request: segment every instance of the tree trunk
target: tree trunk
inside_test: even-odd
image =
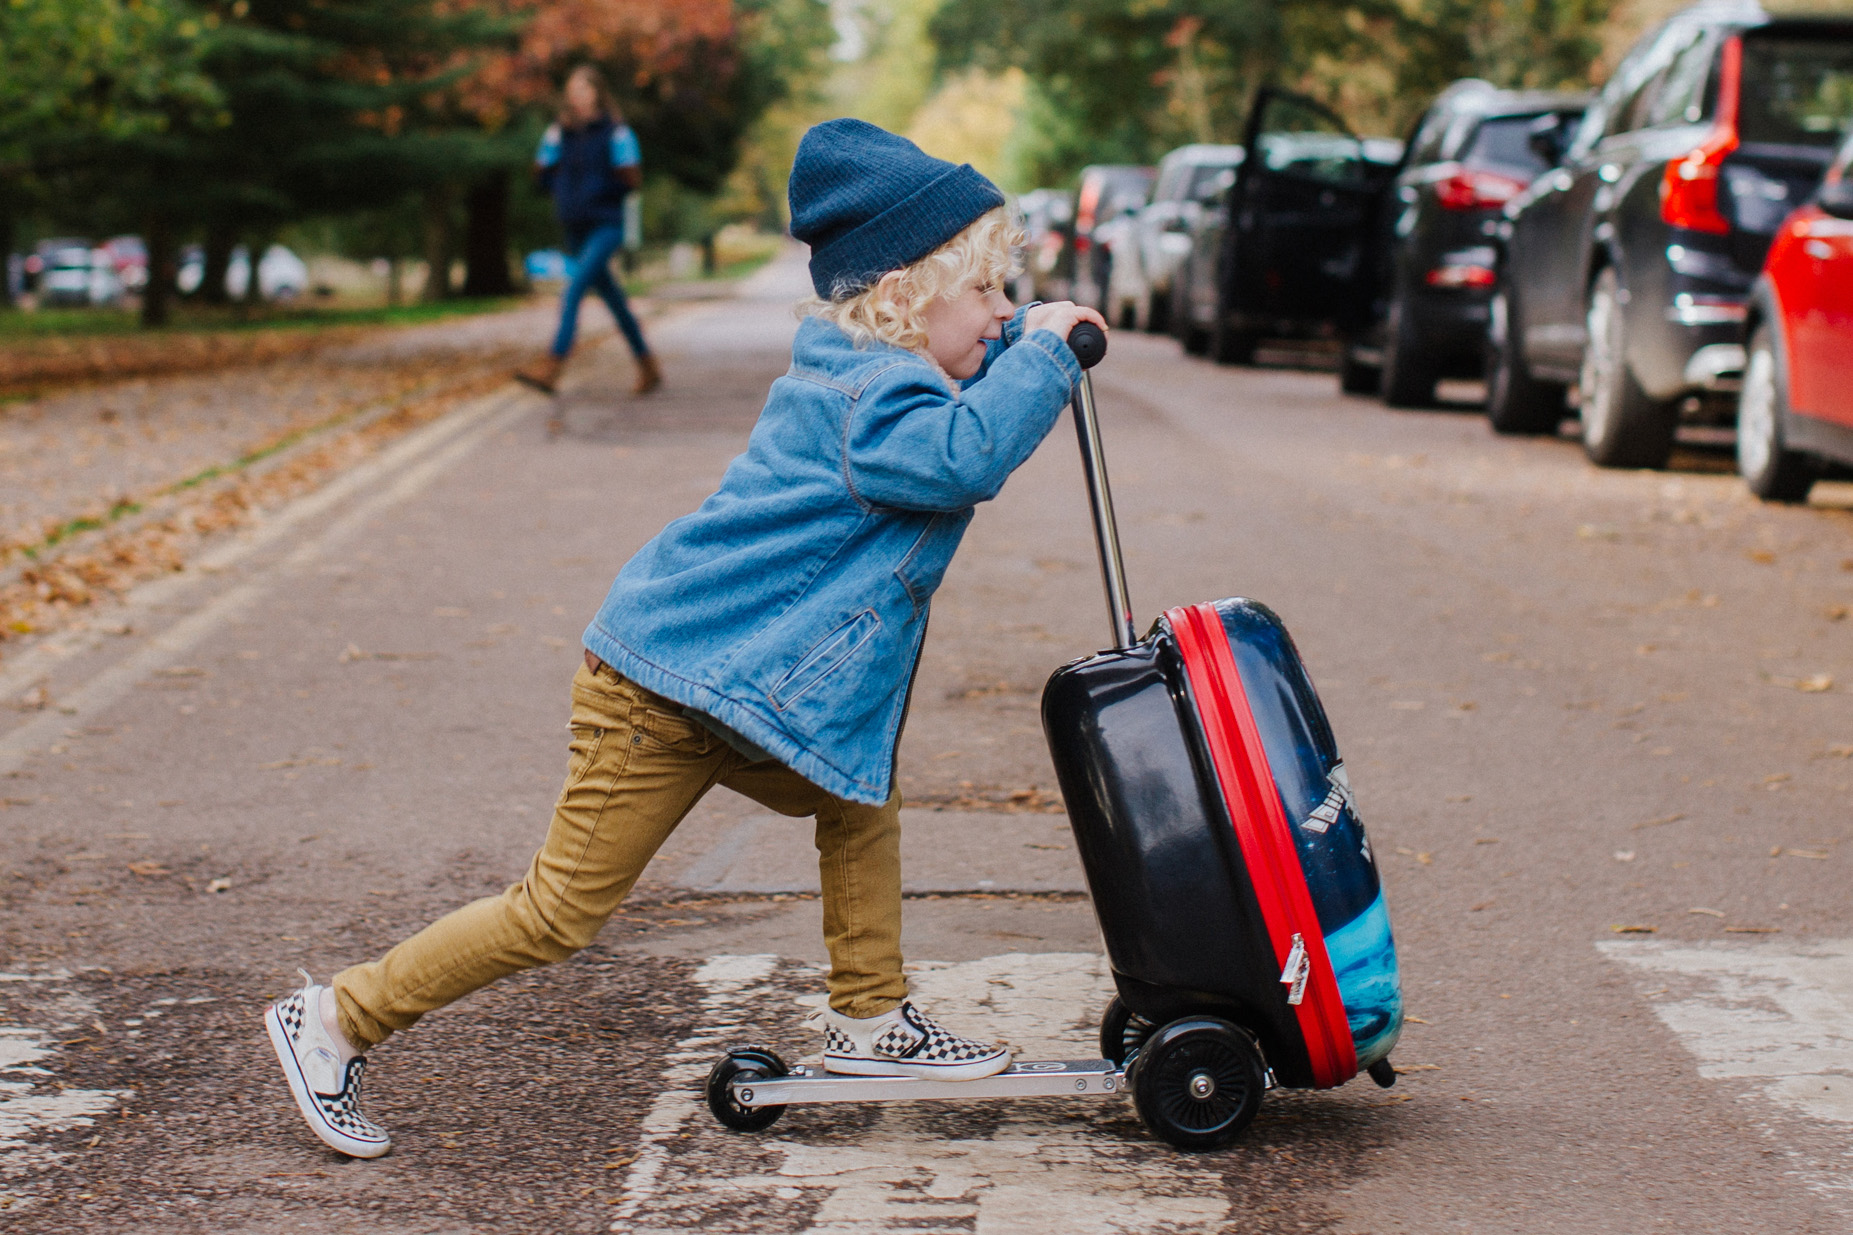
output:
[[[489,173],[470,188],[467,199],[467,214],[464,249],[466,272],[463,293],[470,296],[499,296],[512,294],[515,289],[510,271],[509,248],[509,209],[510,179],[506,170]]]
[[[148,256],[147,282],[144,288],[141,310],[141,325],[145,328],[157,328],[167,324],[177,267],[174,233],[168,221],[159,217],[148,220],[143,230]]]
[[[229,297],[225,281],[237,235],[236,227],[228,223],[218,223],[209,227],[203,249],[201,282],[195,293],[203,303],[222,305],[228,303]]]
[[[452,296],[450,276],[455,250],[453,220],[454,189],[449,185],[437,185],[426,190],[423,203],[423,246],[427,275],[421,299],[429,304]]]
[[[395,308],[400,306],[402,299],[402,276],[403,260],[395,254],[387,259],[388,266],[387,271],[386,300],[388,307]]]

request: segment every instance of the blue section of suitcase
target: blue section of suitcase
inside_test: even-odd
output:
[[[1387,1055],[1401,1029],[1402,1007],[1397,960],[1377,867],[1328,721],[1292,640],[1279,618],[1262,604],[1239,598],[1217,602],[1216,606],[1282,801],[1350,1023],[1360,1070]]]

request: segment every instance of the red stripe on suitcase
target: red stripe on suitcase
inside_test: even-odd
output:
[[[1336,1087],[1357,1074],[1357,1061],[1348,1021],[1284,807],[1221,620],[1213,603],[1169,610],[1166,615],[1177,641],[1219,780],[1279,964],[1285,968],[1295,933],[1301,937],[1311,965],[1305,996],[1295,1009],[1318,1088]]]

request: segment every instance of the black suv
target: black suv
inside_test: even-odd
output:
[[[1566,412],[1566,388],[1577,385],[1585,451],[1600,466],[1658,467],[1667,462],[1682,413],[1728,421],[1744,363],[1742,337],[1748,294],[1780,221],[1816,190],[1853,106],[1853,20],[1826,18],[1772,18],[1758,6],[1739,4],[1700,4],[1671,18],[1635,45],[1593,102],[1555,167],[1509,204],[1489,333],[1488,412],[1494,428],[1504,433],[1553,433]],[[1551,131],[1536,135],[1541,152],[1554,155]]]
[[[1380,302],[1368,330],[1347,342],[1340,374],[1343,387],[1354,394],[1378,391],[1390,406],[1417,407],[1432,404],[1439,378],[1482,376],[1495,261],[1494,240],[1504,206],[1551,166],[1538,152],[1533,136],[1542,129],[1579,122],[1589,101],[1587,95],[1507,91],[1475,78],[1454,83],[1438,96],[1418,121],[1379,222]]]

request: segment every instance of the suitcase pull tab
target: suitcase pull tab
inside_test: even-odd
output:
[[[1289,987],[1287,1002],[1296,1007],[1302,1003],[1311,969],[1310,959],[1301,934],[1295,933],[1292,937],[1292,945],[1279,981]]]

